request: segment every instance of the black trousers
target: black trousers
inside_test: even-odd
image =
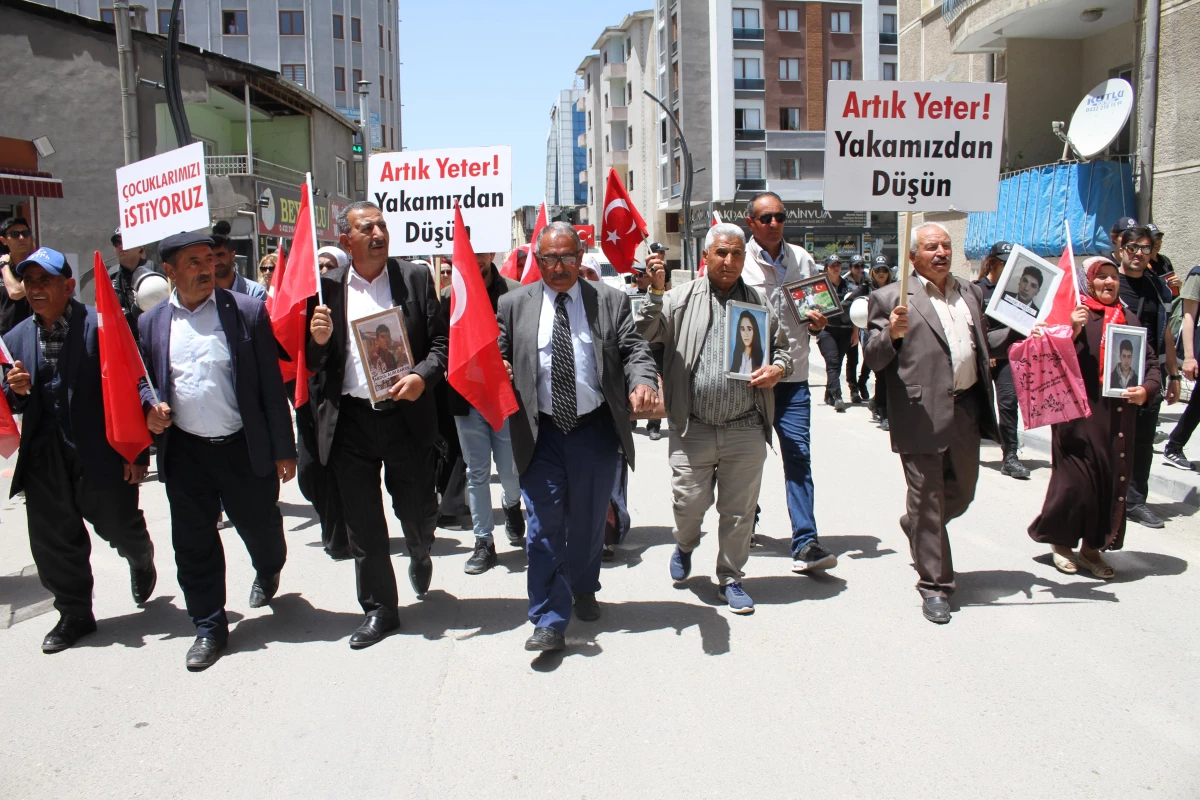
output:
[[[1200,387],[1193,388],[1190,399],[1182,414],[1167,443],[1166,448],[1171,450],[1181,451],[1190,439],[1200,422]]]
[[[328,466],[336,472],[346,522],[349,546],[355,561],[358,599],[367,615],[382,610],[394,612],[398,609],[397,585],[390,553],[388,529],[383,504],[380,474],[392,500],[393,512],[401,523],[410,557],[421,558],[427,556],[432,545],[437,519],[438,504],[435,489],[436,447],[416,444],[400,409],[376,411],[364,400],[343,396]]]
[[[1136,428],[1133,446],[1133,465],[1127,495],[1127,507],[1145,503],[1148,495],[1148,482],[1154,456],[1153,439],[1157,430],[1162,401],[1158,401],[1139,407],[1137,411]]]
[[[888,420],[888,404],[886,378],[885,373],[878,371],[874,373],[875,377],[875,386],[873,399],[875,403],[875,410],[881,420]]]
[[[225,612],[226,590],[224,552],[217,525],[222,506],[246,546],[256,573],[269,577],[281,571],[287,558],[281,511],[278,507],[279,479],[274,472],[262,477],[254,473],[244,435],[236,435],[224,443],[216,444],[172,427],[165,488],[170,505],[178,582],[184,594],[187,611],[197,629],[197,635],[224,641],[228,636],[228,620]]]
[[[833,402],[842,398],[840,381],[843,363],[850,351],[850,341],[852,333],[852,328],[833,328],[827,327],[818,335],[818,345],[823,358],[826,364],[827,380],[825,397],[827,402]],[[850,367],[850,379],[853,380],[854,370],[857,365],[857,352],[854,352],[854,367]]]
[[[1018,401],[1009,360],[998,360],[996,365],[991,368],[991,376],[994,384],[998,411],[998,424],[1003,452],[1006,456],[1010,453],[1016,454],[1018,443]]]
[[[317,432],[311,409],[314,403],[310,402],[296,411],[297,443],[297,482],[302,495],[311,503],[319,518],[322,544],[326,550],[345,550],[348,546],[345,522],[334,472],[319,462]]]
[[[92,618],[93,577],[90,565],[91,539],[83,521],[91,523],[96,533],[134,566],[143,567],[153,559],[153,548],[139,503],[139,487],[126,483],[110,488],[98,489],[86,474],[75,450],[64,442],[55,426],[42,426],[26,449],[27,462],[23,467],[28,529],[31,550],[41,583],[55,598],[54,606],[60,613]]]

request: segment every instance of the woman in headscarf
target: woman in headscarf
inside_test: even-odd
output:
[[[322,275],[332,269],[349,266],[350,260],[348,254],[339,247],[331,246],[323,246],[317,252],[318,262]]]
[[[1103,397],[1103,373],[1105,361],[1105,330],[1109,324],[1138,326],[1138,319],[1121,303],[1118,265],[1104,256],[1085,260],[1086,292],[1072,315],[1076,352],[1092,415],[1052,426],[1052,472],[1042,512],[1027,530],[1032,539],[1051,546],[1054,566],[1063,573],[1074,574],[1082,569],[1105,581],[1115,577],[1115,570],[1101,558],[1101,551],[1121,549],[1126,527],[1126,492],[1132,469],[1137,407],[1155,398],[1161,389],[1157,370],[1147,369],[1143,384],[1125,390],[1122,398]],[[1152,345],[1146,341],[1145,364],[1156,363]],[[1034,329],[1033,336],[1043,335],[1041,326]]]

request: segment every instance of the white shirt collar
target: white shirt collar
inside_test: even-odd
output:
[[[940,295],[948,298],[951,292],[957,288],[957,278],[952,274],[947,274],[946,291],[943,295],[931,281],[918,273],[914,272],[925,288],[928,295],[930,289],[936,292]]]
[[[584,279],[580,277],[566,293],[572,301],[579,301],[581,293],[580,284]],[[560,292],[552,288],[543,281],[543,287],[545,296],[551,303],[556,302],[557,296]]]
[[[215,307],[215,288],[205,300],[193,310],[189,310],[181,304],[178,298],[177,290],[172,291],[169,300],[170,305],[189,314],[194,314],[200,311],[211,302]]]
[[[356,281],[368,286],[373,286],[377,284],[381,281],[387,280],[388,271],[386,267],[381,272],[373,281],[369,281],[357,271],[352,264],[349,271],[351,281]]]

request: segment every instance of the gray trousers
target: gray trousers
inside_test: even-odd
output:
[[[922,597],[949,597],[956,589],[947,523],[965,513],[974,498],[979,471],[980,434],[978,401],[972,393],[957,401],[954,410],[954,431],[951,445],[945,452],[933,454],[900,454],[908,489],[906,513],[899,522],[909,540],[912,559],[919,576],[917,588]]]
[[[720,585],[741,581],[748,558],[766,453],[764,430],[760,427],[737,429],[718,427],[691,420],[684,438],[674,428],[670,432],[670,459],[675,525],[674,536],[681,550],[690,552],[700,545],[702,520],[714,501],[714,472],[716,476],[716,506],[719,513],[717,575]]]

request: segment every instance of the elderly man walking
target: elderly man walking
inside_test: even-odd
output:
[[[905,299],[900,296],[900,282],[883,287],[870,296],[868,329],[884,334],[871,336],[866,347],[867,358],[873,370],[882,371],[886,376],[892,450],[900,455],[908,488],[907,509],[899,524],[908,538],[926,619],[938,624],[950,621],[949,597],[956,589],[947,524],[965,512],[974,498],[978,474],[981,436],[996,438],[985,320],[982,311],[982,289],[950,274],[952,247],[949,232],[938,223],[925,223],[912,231],[909,259],[914,270]]]
[[[583,621],[598,620],[601,611],[597,601],[606,517],[622,450],[633,468],[634,450],[629,411],[641,412],[657,405],[657,375],[647,342],[636,334],[626,294],[604,284],[579,280],[583,247],[573,226],[561,221],[546,225],[532,248],[542,280],[504,294],[498,302],[499,344],[516,390],[520,410],[510,418],[513,454],[528,515],[527,535],[529,618],[536,628],[524,647],[530,651],[562,650],[572,610]]]
[[[725,363],[725,332],[729,301],[765,305],[765,298],[741,279],[745,258],[745,239],[740,227],[725,222],[709,229],[703,253],[707,279],[693,281],[664,293],[665,273],[655,268],[653,282],[636,321],[637,329],[649,342],[664,345],[663,387],[670,424],[670,457],[676,547],[669,565],[673,581],[685,581],[691,571],[692,553],[700,543],[702,519],[714,500],[714,480],[716,476],[719,546],[717,563],[718,599],[739,614],[753,613],[754,603],[741,584],[749,552],[764,463],[774,415],[774,386],[793,371],[787,338],[774,311],[767,312],[772,359],[752,372],[749,381],[728,378]],[[651,254],[648,263],[661,268],[662,255]]]

